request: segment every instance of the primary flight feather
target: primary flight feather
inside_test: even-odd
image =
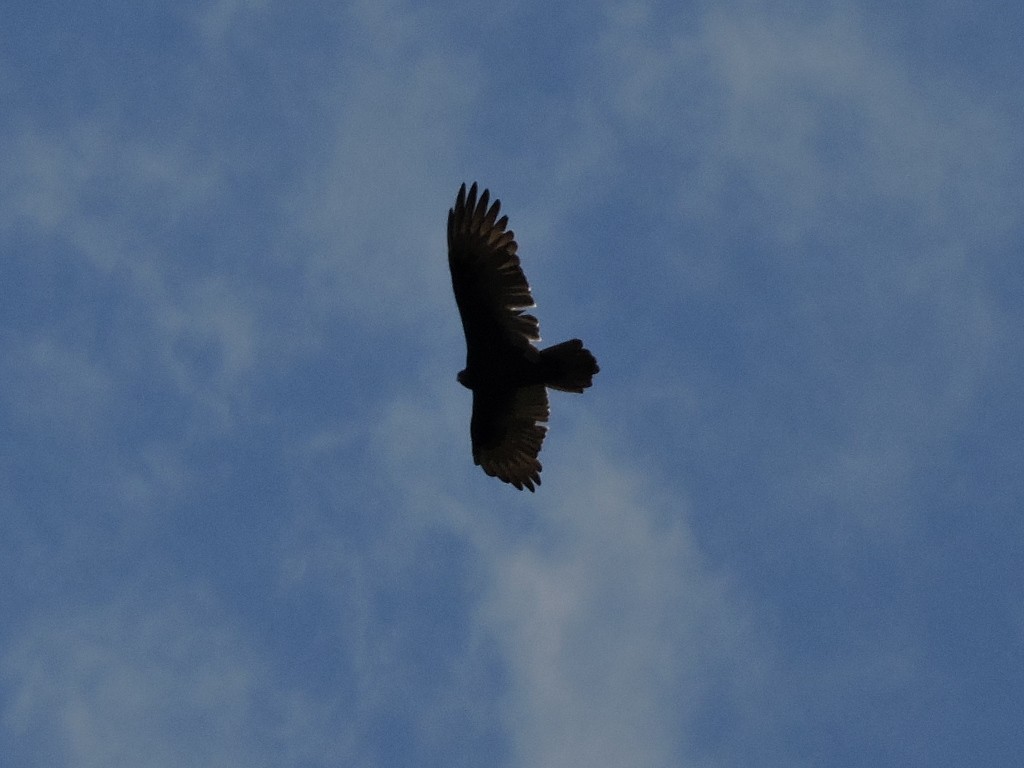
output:
[[[476,182],[468,190],[463,183],[448,216],[448,257],[454,291],[466,338],[467,350],[466,368],[458,373],[458,381],[473,392],[471,435],[474,462],[486,472],[517,488],[533,490],[541,483],[539,455],[549,416],[547,388],[579,393],[591,385],[593,376],[600,370],[594,357],[577,338],[540,350],[532,343],[540,340],[538,320],[523,310],[535,306],[530,288],[520,265],[514,233],[507,229],[508,216],[500,216],[500,201],[491,202],[488,189],[478,196]]]

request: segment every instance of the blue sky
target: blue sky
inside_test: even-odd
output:
[[[588,2],[557,7],[529,0],[509,4],[196,0],[179,3],[13,2],[0,32],[0,612],[0,750],[6,766],[701,766],[1000,766],[1024,752],[1023,344],[1024,228],[1024,14],[1019,3]],[[519,493],[471,465],[468,394],[455,381],[465,350],[445,262],[445,216],[462,181],[489,186],[511,217],[546,342],[582,336],[603,368],[583,397],[555,393],[539,492]]]

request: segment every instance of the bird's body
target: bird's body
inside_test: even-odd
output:
[[[595,358],[577,338],[539,351],[532,343],[540,340],[538,320],[523,311],[535,304],[519,261],[514,233],[507,229],[507,215],[498,219],[500,204],[496,199],[490,207],[488,189],[477,198],[476,183],[467,191],[464,183],[448,216],[448,246],[453,288],[465,331],[467,347],[466,368],[458,374],[458,381],[473,391],[473,411],[471,427],[474,460],[485,472],[519,488],[533,491],[540,482],[541,465],[537,458],[546,430],[549,411],[546,387],[577,393],[590,386],[593,375],[599,371]]]

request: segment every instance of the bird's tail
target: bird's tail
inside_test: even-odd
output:
[[[581,340],[573,339],[541,350],[540,355],[544,373],[545,385],[550,388],[568,392],[580,393],[592,384],[592,377],[600,371],[596,360],[589,350],[585,349]]]

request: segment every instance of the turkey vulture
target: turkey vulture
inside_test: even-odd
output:
[[[488,189],[478,197],[476,182],[467,191],[465,183],[460,187],[454,207],[449,210],[447,228],[449,268],[467,343],[467,366],[456,376],[458,381],[473,392],[471,435],[474,462],[489,476],[495,476],[519,489],[528,488],[532,493],[541,482],[538,456],[546,430],[549,408],[546,388],[579,393],[591,385],[593,375],[600,371],[594,357],[577,338],[540,350],[531,343],[540,340],[538,320],[522,310],[535,306],[528,283],[520,266],[514,232],[507,230],[508,216],[498,217],[501,203],[496,199],[490,206]]]

